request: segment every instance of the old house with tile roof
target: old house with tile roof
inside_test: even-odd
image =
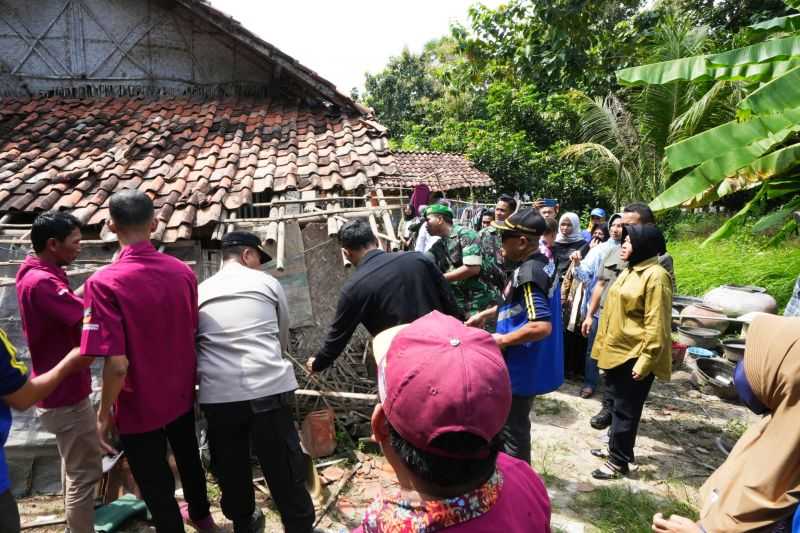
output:
[[[348,216],[367,216],[386,248],[397,245],[389,209],[400,204],[396,191],[424,182],[437,156],[436,178],[443,184],[461,184],[488,176],[462,172],[465,160],[443,155],[411,157],[390,152],[386,131],[367,109],[338,91],[334,85],[202,0],[0,0],[0,278],[0,324],[24,352],[12,278],[27,249],[30,224],[39,211],[70,210],[85,224],[83,253],[69,273],[76,285],[111,258],[118,245],[106,226],[109,198],[115,191],[136,187],[154,200],[158,225],[151,238],[164,250],[190,263],[201,279],[217,270],[219,237],[234,228],[249,229],[261,235],[277,259],[269,268],[283,283],[292,307],[293,328],[300,331],[297,350],[307,357],[333,316],[339,287],[347,275],[334,234]],[[24,448],[25,443],[11,441],[10,448]],[[36,433],[16,431],[19,439]]]

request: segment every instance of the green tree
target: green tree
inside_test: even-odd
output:
[[[394,138],[401,139],[412,125],[423,121],[426,115],[428,102],[439,97],[436,81],[430,71],[430,58],[427,53],[414,54],[405,48],[399,56],[392,57],[384,70],[376,75],[366,74],[364,102],[373,108],[383,124],[387,127]]]
[[[653,198],[665,189],[669,182],[669,174],[662,164],[666,146],[712,124],[732,118],[732,106],[728,103],[731,97],[736,98],[735,88],[713,83],[694,83],[677,80],[665,84],[634,87],[618,94],[610,93],[603,98],[592,98],[581,92],[573,93],[581,110],[580,142],[566,147],[561,154],[568,158],[583,158],[589,161],[596,175],[605,181],[614,191],[614,201],[617,208],[629,201]],[[645,44],[648,59],[652,61],[667,61],[704,51],[708,45],[708,30],[668,5]]]

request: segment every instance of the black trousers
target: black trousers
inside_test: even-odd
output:
[[[146,433],[119,435],[134,478],[141,491],[158,533],[184,532],[183,521],[174,495],[175,487],[174,477],[167,459],[167,443],[171,448],[180,477],[185,499],[189,507],[189,514],[192,520],[202,520],[209,515],[210,507],[207,495],[205,473],[201,463],[198,444],[196,436],[194,411],[191,410],[163,428]]]
[[[10,489],[9,489],[0,495],[0,533],[20,533],[20,519],[16,502],[14,497]]]
[[[655,377],[652,373],[641,381],[633,380],[632,371],[637,359],[632,359],[616,367],[606,371],[606,382],[613,400],[612,413],[612,422],[609,434],[609,458],[617,466],[625,467],[635,460],[634,447],[643,408]]]
[[[504,447],[504,452],[529,464],[531,463],[531,427],[530,414],[534,399],[534,396],[521,396],[513,395],[511,408],[505,425],[503,429]]]
[[[269,397],[256,400],[215,404],[200,404],[207,420],[212,469],[216,474],[221,490],[221,507],[225,516],[233,522],[235,531],[245,530],[255,509],[255,501],[250,460],[251,443],[260,464],[262,471],[287,533],[308,533],[312,531],[315,515],[313,504],[305,486],[306,471],[305,463],[290,407],[284,401],[270,405],[269,399],[274,397]]]

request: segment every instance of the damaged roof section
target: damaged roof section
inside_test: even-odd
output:
[[[36,99],[0,99],[0,214],[69,209],[87,224],[101,224],[108,218],[108,198],[113,192],[128,188],[143,190],[153,198],[157,212],[158,227],[152,238],[165,242],[190,238],[193,229],[224,220],[227,214],[253,201],[253,194],[291,190],[351,191],[399,174],[388,144],[385,130],[359,114],[342,112],[323,106],[311,107],[300,100],[229,99],[223,100],[200,100],[185,98],[152,99],[117,97],[93,99],[40,98]]]
[[[397,160],[398,174],[379,178],[379,185],[385,187],[412,187],[422,184],[428,185],[433,190],[447,190],[477,187],[486,187],[493,186],[494,182],[489,175],[479,170],[464,156],[460,154],[436,152],[408,151],[393,152]]]

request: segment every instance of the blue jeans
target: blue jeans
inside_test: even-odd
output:
[[[596,335],[599,321],[597,317],[594,316],[587,343],[587,349],[585,358],[584,381],[584,386],[595,390],[597,386],[599,378],[599,371],[596,360],[591,357],[592,348]]]

